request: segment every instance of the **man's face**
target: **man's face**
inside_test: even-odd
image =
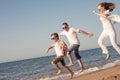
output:
[[[68,29],[70,28],[66,25],[62,25],[62,29],[66,31],[70,30]]]

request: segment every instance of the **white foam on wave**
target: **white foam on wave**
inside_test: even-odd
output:
[[[74,77],[75,77],[86,74],[94,72],[100,70],[110,68],[115,66],[119,66],[120,64],[120,60],[116,60],[116,61],[108,63],[104,65],[97,67],[96,66],[91,68],[89,68],[80,73],[77,71],[74,72]],[[70,77],[70,74],[68,73],[66,74],[62,74],[58,76],[46,77],[47,78],[36,79],[39,80],[63,80],[64,78],[64,80]]]
[[[120,60],[117,60],[113,62],[117,65],[120,65]]]
[[[110,68],[115,66],[120,65],[120,60],[116,60],[116,61],[109,63],[106,64],[102,66],[102,69],[105,69]]]
[[[70,77],[70,74],[62,74],[58,76],[54,76],[45,78],[37,79],[38,80],[59,80],[66,79]]]

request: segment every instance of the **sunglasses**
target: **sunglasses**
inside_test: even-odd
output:
[[[64,27],[61,29],[65,29],[69,27]]]
[[[52,37],[51,40],[54,40],[55,38],[56,37]]]
[[[101,10],[99,9],[98,9],[99,11]]]

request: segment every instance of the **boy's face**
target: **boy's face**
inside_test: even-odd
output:
[[[51,35],[51,40],[57,41],[59,39],[53,35],[52,37]]]

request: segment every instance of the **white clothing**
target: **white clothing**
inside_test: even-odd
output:
[[[100,17],[100,19],[103,25],[103,29],[106,30],[114,30],[113,24],[112,24],[111,20],[103,17]],[[107,10],[105,13],[105,14],[110,15],[109,11]]]
[[[113,15],[115,14],[109,16],[107,17],[113,21],[120,23],[120,16],[118,15]]]
[[[98,44],[99,44],[104,54],[105,52],[105,54],[110,52],[108,50],[104,43],[105,39],[107,39],[109,37],[112,45],[119,54],[120,54],[120,49],[118,45],[117,44],[116,35],[115,31],[111,30],[103,30],[103,31],[100,36],[98,40]]]
[[[100,17],[100,19],[103,25],[103,31],[100,36],[98,40],[98,44],[99,44],[104,54],[105,52],[105,54],[110,52],[108,50],[107,48],[104,44],[104,40],[109,37],[112,45],[119,54],[120,54],[120,49],[118,45],[117,46],[116,33],[115,31],[112,23],[111,20],[103,17]],[[108,14],[109,16],[109,12],[108,11],[104,14]]]
[[[109,10],[108,10],[104,13],[109,15],[108,18],[109,19],[114,22],[116,22],[120,23],[120,16],[116,14],[111,14]]]
[[[59,43],[56,42],[53,46],[55,47],[55,51],[57,56],[64,56],[61,46],[60,47]]]
[[[70,44],[78,44],[79,46],[80,42],[77,36],[77,32],[79,32],[79,29],[71,28],[70,27],[68,32],[64,30],[64,31],[59,34],[61,35],[65,35],[67,37]]]

